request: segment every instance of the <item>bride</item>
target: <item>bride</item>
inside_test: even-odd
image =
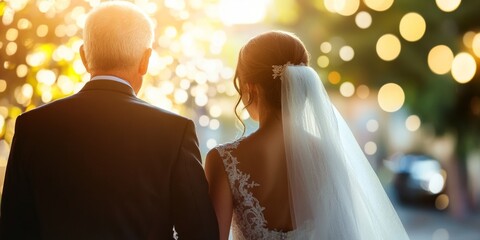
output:
[[[253,120],[259,121],[259,129],[247,137],[243,137],[232,143],[221,145],[210,151],[207,156],[205,169],[210,188],[210,193],[218,220],[221,239],[228,239],[231,228],[235,239],[293,239],[358,240],[409,239],[379,181],[345,122],[331,102],[316,72],[308,65],[309,55],[302,42],[294,34],[278,31],[271,31],[252,38],[240,51],[234,84],[239,94],[237,105],[242,101]]]

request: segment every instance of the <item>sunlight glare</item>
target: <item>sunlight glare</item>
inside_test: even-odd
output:
[[[225,25],[246,24],[252,24],[257,23],[263,21],[266,15],[267,8],[271,0],[244,0],[240,1],[236,0],[220,0],[219,6],[220,18]]]

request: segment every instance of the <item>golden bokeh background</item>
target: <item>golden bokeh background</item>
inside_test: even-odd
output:
[[[477,169],[480,152],[480,81],[477,68],[480,61],[480,16],[476,12],[480,7],[479,0],[439,0],[433,1],[395,0],[131,0],[151,17],[155,26],[154,49],[144,84],[138,96],[151,104],[193,119],[196,123],[202,154],[218,144],[233,140],[242,133],[235,119],[233,110],[237,94],[232,83],[238,51],[247,40],[259,33],[273,29],[281,29],[294,32],[304,41],[311,53],[311,66],[317,70],[327,88],[332,99],[349,123],[366,155],[379,170],[383,161],[398,152],[420,151],[433,155],[446,165],[456,163],[458,170],[448,170],[448,175],[471,183],[465,194],[480,198],[480,184],[474,182],[480,178]],[[82,42],[82,32],[87,12],[103,1],[97,0],[1,0],[0,8],[0,169],[5,168],[14,131],[16,117],[26,111],[78,92],[90,78],[81,62],[78,50]],[[448,193],[437,198],[437,209],[445,209],[456,204]],[[247,123],[247,134],[255,130],[257,126],[245,111],[240,115]]]

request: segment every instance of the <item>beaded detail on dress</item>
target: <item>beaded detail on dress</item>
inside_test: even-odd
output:
[[[296,231],[284,232],[267,229],[267,222],[264,216],[263,211],[265,208],[261,206],[259,202],[253,195],[250,189],[261,186],[259,184],[250,179],[250,175],[239,170],[237,166],[239,163],[236,157],[232,154],[232,150],[236,149],[241,140],[240,139],[232,143],[221,145],[216,148],[219,154],[222,159],[228,178],[234,201],[233,210],[232,232],[233,232],[234,239],[256,240],[257,239],[274,240],[285,239],[296,239],[293,236]]]

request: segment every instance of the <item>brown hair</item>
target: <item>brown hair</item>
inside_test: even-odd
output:
[[[251,39],[244,45],[240,51],[234,79],[234,86],[239,94],[239,98],[235,106],[235,114],[240,121],[243,127],[245,133],[245,126],[237,112],[238,105],[240,104],[242,97],[242,85],[246,83],[251,83],[255,84],[261,88],[267,104],[274,109],[281,110],[281,83],[279,78],[272,78],[272,65],[284,65],[288,62],[294,65],[308,65],[309,58],[309,54],[301,40],[292,33],[280,31],[271,31],[258,35]],[[246,107],[252,103],[252,99],[250,99]]]

